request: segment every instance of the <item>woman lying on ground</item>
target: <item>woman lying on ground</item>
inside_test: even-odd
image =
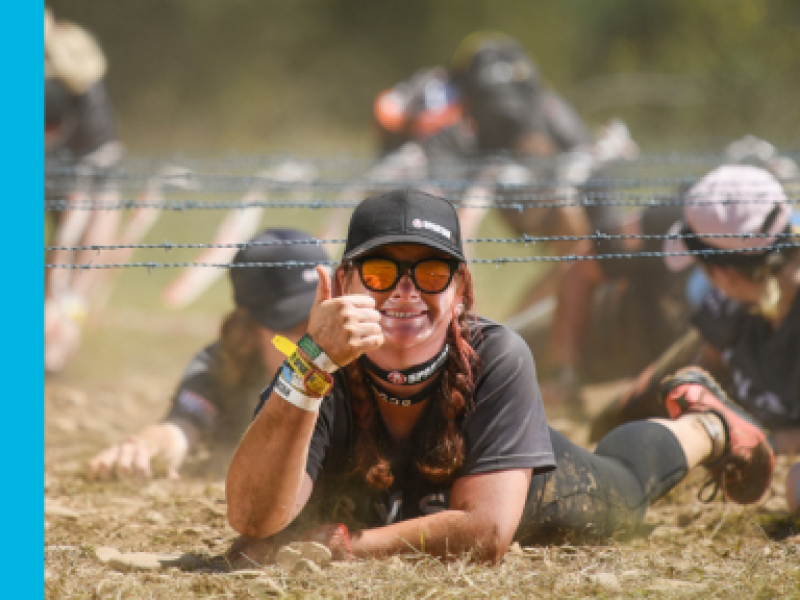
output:
[[[296,351],[276,340],[291,356],[262,395],[262,402],[229,467],[226,489],[229,522],[242,536],[227,555],[234,567],[269,561],[276,547],[299,538],[306,527],[305,537],[326,544],[337,556],[378,557],[417,550],[441,557],[472,552],[476,560],[499,561],[512,541],[539,543],[635,530],[650,504],[674,487],[695,465],[706,464],[716,478],[725,477],[729,498],[744,503],[757,501],[769,485],[775,460],[764,437],[721,398],[693,393],[700,385],[677,383],[668,396],[675,419],[632,423],[609,434],[592,454],[547,427],[532,356],[521,338],[498,324],[472,314],[473,290],[462,248],[459,221],[448,201],[410,189],[365,199],[352,215],[343,261],[333,281],[322,271],[307,333]],[[683,391],[689,402],[679,402]]]
[[[711,372],[734,401],[767,431],[774,450],[779,454],[800,454],[800,286],[800,239],[792,234],[791,207],[779,182],[767,171],[752,166],[736,165],[715,169],[694,185],[688,194],[683,219],[673,227],[674,231],[699,236],[667,240],[665,252],[709,251],[695,256],[714,288],[692,319],[695,328],[639,377],[636,386],[618,403],[609,408],[593,426],[592,437],[598,439],[623,422],[667,415],[658,391],[658,380],[681,366],[694,364]],[[672,256],[668,260],[671,269],[684,269],[692,263],[692,256]],[[709,376],[697,368],[694,378],[709,382]],[[753,252],[741,253],[718,252],[752,247]],[[714,233],[718,237],[703,237],[703,233]]]
[[[163,467],[170,478],[175,478],[190,450],[201,441],[209,445],[212,461],[204,466],[214,471],[222,471],[238,441],[250,422],[258,397],[284,359],[270,342],[277,332],[296,342],[306,330],[309,311],[315,295],[317,272],[313,267],[234,267],[229,270],[236,308],[222,320],[220,339],[197,353],[187,367],[173,399],[169,412],[163,421],[148,426],[98,454],[88,464],[89,479],[107,479],[114,476],[150,477],[153,473],[153,462]],[[326,262],[328,258],[324,250],[315,244],[286,244],[293,241],[312,239],[310,234],[292,229],[270,229],[262,232],[249,241],[257,245],[240,249],[233,260],[234,264],[288,262],[313,263]]]

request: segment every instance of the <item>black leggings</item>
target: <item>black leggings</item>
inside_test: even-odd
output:
[[[658,423],[640,421],[623,425],[609,433],[598,445],[594,453],[575,445],[558,432],[551,429],[550,433],[558,469],[549,473],[535,475],[532,479],[525,508],[515,539],[527,544],[548,544],[606,538],[615,534],[635,533],[649,505],[664,495],[685,477],[688,468],[684,453],[673,433]]]

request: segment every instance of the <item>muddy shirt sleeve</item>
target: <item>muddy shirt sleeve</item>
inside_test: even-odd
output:
[[[205,348],[195,355],[186,368],[172,400],[171,408],[165,419],[167,421],[183,420],[191,423],[204,433],[208,433],[219,419],[224,406],[221,395],[221,384],[213,373],[213,365],[219,358],[218,354],[219,350],[217,342]]]
[[[481,365],[476,386],[475,409],[465,417],[462,426],[467,450],[460,476],[508,469],[532,468],[536,474],[555,469],[555,460],[533,358],[528,347],[518,335],[496,323],[484,322],[483,337],[478,349]]]

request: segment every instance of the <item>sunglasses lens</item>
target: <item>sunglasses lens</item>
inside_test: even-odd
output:
[[[433,293],[437,293],[443,291],[449,284],[451,277],[451,272],[450,265],[446,262],[439,260],[427,260],[419,263],[415,268],[414,275],[419,289],[424,292]]]
[[[385,291],[391,288],[397,279],[398,271],[398,267],[391,261],[379,258],[371,258],[364,260],[361,264],[361,275],[364,285],[368,288],[374,291]]]

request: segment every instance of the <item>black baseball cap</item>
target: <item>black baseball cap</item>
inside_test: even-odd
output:
[[[318,275],[313,265],[306,264],[299,266],[241,267],[229,269],[236,305],[246,308],[260,324],[271,330],[281,332],[289,331],[307,320],[315,297]],[[241,249],[234,258],[233,264],[286,262],[315,263],[327,262],[329,258],[321,246],[310,244],[300,244],[252,246]],[[310,233],[294,229],[267,229],[256,235],[250,242],[261,243],[314,239]]]
[[[406,243],[425,245],[442,251],[459,260],[465,260],[458,217],[454,206],[445,198],[428,194],[416,189],[400,189],[364,199],[353,212],[350,222],[343,261],[355,258],[375,248],[389,244]]]

